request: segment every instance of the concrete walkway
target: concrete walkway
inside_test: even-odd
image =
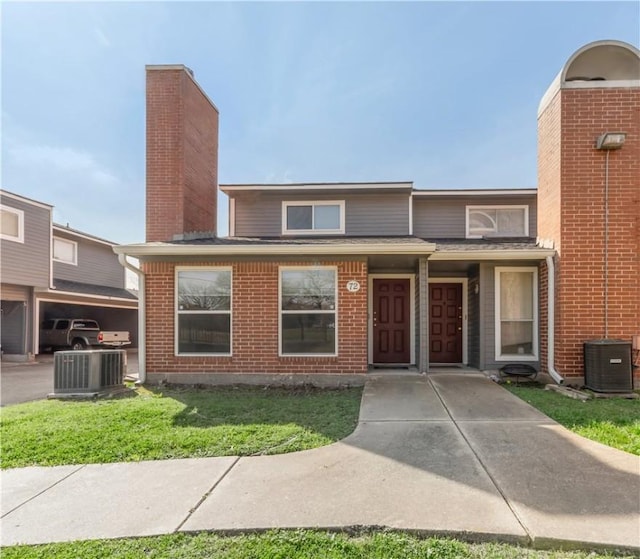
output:
[[[341,442],[315,450],[276,456],[215,458],[8,470],[2,473],[2,545],[147,535],[204,530],[236,531],[278,528],[315,528],[386,527],[475,539],[510,541],[540,547],[568,544],[591,548],[616,548],[640,552],[640,460],[635,456],[577,437],[480,374],[445,373],[426,376],[406,374],[373,374],[366,381],[358,429]]]

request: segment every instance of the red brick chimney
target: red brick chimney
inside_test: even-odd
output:
[[[146,242],[173,240],[175,235],[192,232],[208,232],[215,233],[217,224],[218,110],[196,82],[190,69],[182,65],[147,65],[146,71]]]
[[[599,41],[580,48],[569,60],[543,98],[538,113],[538,236],[557,248],[556,285],[555,364],[560,373],[569,377],[583,375],[583,342],[607,337],[631,342],[634,335],[640,334],[640,52],[633,46],[616,41]],[[597,138],[607,132],[627,134],[621,149],[607,151],[596,148]],[[608,225],[604,211],[608,204]]]

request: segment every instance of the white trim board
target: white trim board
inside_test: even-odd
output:
[[[271,184],[220,184],[219,187],[222,192],[261,191],[289,191],[298,194],[313,190],[317,191],[322,190],[332,191],[339,190],[376,190],[401,189],[412,190],[413,186],[413,182],[393,182],[385,183],[305,183]]]
[[[5,196],[10,199],[22,202],[51,211],[53,208],[53,206],[49,204],[31,199],[5,190],[0,190],[0,195],[4,197]]]

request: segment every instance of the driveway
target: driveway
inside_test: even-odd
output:
[[[53,391],[53,354],[46,353],[37,356],[36,361],[28,363],[17,363],[2,361],[0,368],[0,406],[4,406],[14,404],[44,399]],[[137,374],[137,350],[127,350],[127,369],[130,374]]]
[[[148,535],[205,530],[228,532],[282,528],[345,529],[360,527],[405,529],[425,534],[451,535],[476,540],[514,541],[539,547],[568,545],[590,548],[614,548],[640,551],[640,461],[637,457],[576,436],[480,374],[449,373],[428,375],[369,375],[365,386],[359,424],[354,433],[340,442],[319,449],[276,456],[230,457],[9,470],[2,472],[2,545]]]

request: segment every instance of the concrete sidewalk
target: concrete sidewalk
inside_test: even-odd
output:
[[[640,552],[640,458],[579,438],[481,375],[447,373],[429,375],[373,374],[366,380],[358,429],[341,442],[315,450],[276,456],[216,458],[7,470],[2,473],[2,545],[147,535],[200,530],[243,531],[276,528],[317,528],[386,527],[476,539],[509,541],[541,547],[566,544],[590,548],[616,548]]]

